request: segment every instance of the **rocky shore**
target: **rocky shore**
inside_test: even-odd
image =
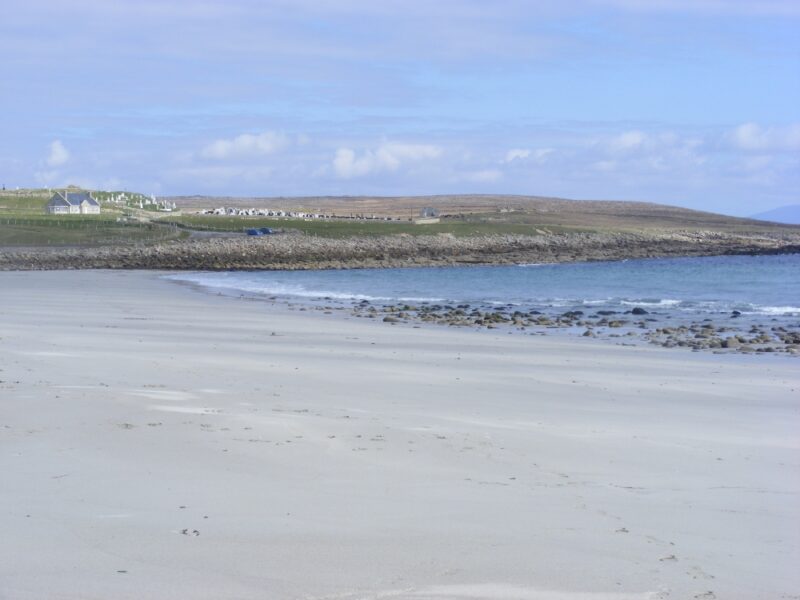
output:
[[[800,357],[800,325],[796,319],[791,323],[770,323],[763,315],[752,319],[735,310],[729,315],[719,315],[714,319],[680,321],[673,316],[651,311],[638,307],[624,311],[602,310],[595,311],[573,310],[562,312],[532,310],[511,305],[493,308],[471,304],[449,305],[425,304],[417,305],[401,304],[375,305],[365,300],[352,306],[351,314],[356,317],[374,319],[391,324],[424,324],[494,330],[537,335],[562,332],[589,338],[614,340],[626,345],[650,344],[670,348],[682,348],[694,351],[711,351],[717,353],[780,353]],[[322,306],[317,309],[328,310],[332,307]]]
[[[508,264],[610,260],[637,258],[739,254],[800,253],[800,233],[727,233],[708,231],[670,231],[633,233],[574,233],[531,236],[505,235],[457,237],[447,234],[424,236],[400,235],[335,239],[296,234],[255,237],[192,239],[159,243],[144,246],[58,247],[17,247],[0,249],[0,270],[112,269],[195,270],[302,269],[322,269],[476,264]]]

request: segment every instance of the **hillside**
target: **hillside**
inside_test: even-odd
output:
[[[800,225],[800,204],[795,205],[788,205],[753,215],[752,218],[755,219],[785,224],[793,224]]]
[[[524,196],[478,195],[401,197],[233,198],[207,197],[178,197],[158,200],[176,204],[177,211],[148,210],[108,192],[95,192],[104,208],[100,215],[43,215],[44,196],[40,193],[8,195],[0,199],[0,269],[122,268],[127,269],[296,269],[587,261],[672,256],[791,253],[800,252],[800,226],[771,223],[643,202],[583,201]],[[206,209],[222,207],[259,208],[263,214],[254,216],[196,214]],[[440,222],[418,225],[411,221],[426,207],[438,210]],[[278,235],[251,236],[244,233],[255,228],[269,228]],[[299,218],[267,213],[263,209],[304,213]]]
[[[175,202],[184,215],[202,210],[220,207],[247,208],[268,208],[345,216],[354,215],[370,215],[394,217],[405,220],[417,216],[422,208],[432,207],[438,210],[444,221],[539,227],[561,227],[587,230],[616,230],[625,231],[641,229],[747,231],[769,231],[777,228],[774,224],[660,204],[641,202],[573,200],[531,196],[501,195],[440,195],[436,196],[358,197],[253,197],[249,198],[196,196],[183,196],[167,198]]]

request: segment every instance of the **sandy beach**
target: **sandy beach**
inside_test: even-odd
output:
[[[371,599],[604,600],[677,598],[783,599],[800,598],[800,378],[796,359],[774,356],[711,355],[555,337],[516,336],[441,328],[418,329],[283,309],[264,302],[209,295],[141,271],[0,272],[0,599]]]

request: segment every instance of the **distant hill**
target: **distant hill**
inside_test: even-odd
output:
[[[761,220],[787,224],[800,224],[800,204],[789,205],[752,215],[751,218]]]
[[[658,229],[667,230],[766,231],[780,229],[786,225],[704,212],[673,206],[643,202],[596,200],[573,200],[545,197],[514,195],[472,194],[455,194],[451,195],[382,197],[374,196],[323,197],[248,197],[178,196],[166,198],[187,214],[200,210],[219,207],[251,208],[266,207],[279,210],[338,215],[375,215],[406,219],[418,216],[425,207],[435,208],[446,222],[478,222],[522,228],[561,227],[596,231]]]

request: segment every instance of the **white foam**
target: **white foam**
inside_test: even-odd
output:
[[[441,297],[408,296],[394,297],[364,294],[355,292],[344,292],[321,289],[309,289],[297,284],[286,284],[275,282],[266,282],[243,278],[238,278],[230,280],[216,274],[192,273],[188,274],[176,274],[165,276],[167,279],[192,283],[205,288],[236,291],[267,296],[287,296],[311,299],[323,299],[328,298],[338,300],[401,302],[447,302],[451,300]]]
[[[340,300],[390,301],[394,298],[347,292],[308,289],[300,285],[275,282],[256,281],[240,277],[229,279],[223,276],[196,273],[194,274],[180,274],[164,276],[168,279],[186,282],[210,289],[235,291],[266,296],[287,296],[311,299],[317,299],[328,298]],[[424,301],[429,299],[416,299],[412,301]]]
[[[626,296],[599,297],[602,293],[582,299],[567,295],[544,298],[525,297],[531,289],[515,288],[512,284],[508,289],[508,298],[498,298],[500,290],[489,289],[485,286],[465,287],[459,292],[448,292],[436,289],[436,281],[421,281],[420,293],[414,295],[415,287],[411,287],[405,296],[400,288],[395,295],[393,290],[382,293],[360,293],[360,291],[375,291],[368,281],[358,278],[352,282],[346,277],[340,281],[334,276],[313,277],[306,287],[297,279],[277,273],[219,272],[191,272],[166,275],[166,279],[194,284],[207,290],[230,294],[252,294],[258,296],[269,296],[313,302],[325,301],[342,302],[424,303],[447,304],[467,303],[501,307],[506,305],[556,309],[582,307],[610,309],[636,307],[670,310],[680,314],[729,313],[734,309],[748,315],[783,316],[800,316],[800,307],[792,305],[780,305],[781,300],[776,300],[774,305],[761,305],[728,299],[693,298],[690,292],[685,299],[658,296],[656,290],[651,297],[643,293],[640,297],[628,291]],[[550,265],[543,263],[528,263],[516,266],[530,268]],[[329,285],[347,287],[352,289],[337,290],[324,289]],[[438,295],[439,291],[453,294],[450,298]],[[447,289],[452,288],[452,282],[447,281]],[[592,294],[590,285],[587,295]]]
[[[583,305],[590,306],[601,305],[606,304],[610,302],[610,299],[604,299],[602,300],[581,300],[579,303]]]
[[[641,306],[664,307],[676,306],[682,303],[682,300],[672,299],[645,299],[641,300],[621,300],[620,304],[628,306]]]
[[[426,302],[437,302],[441,303],[444,302],[448,302],[448,300],[444,298],[428,297],[401,297],[396,299],[399,301],[406,302],[419,302],[417,303]]]
[[[780,316],[787,316],[800,315],[800,307],[790,306],[763,306],[759,307],[755,307],[752,312],[755,314],[773,315]]]

